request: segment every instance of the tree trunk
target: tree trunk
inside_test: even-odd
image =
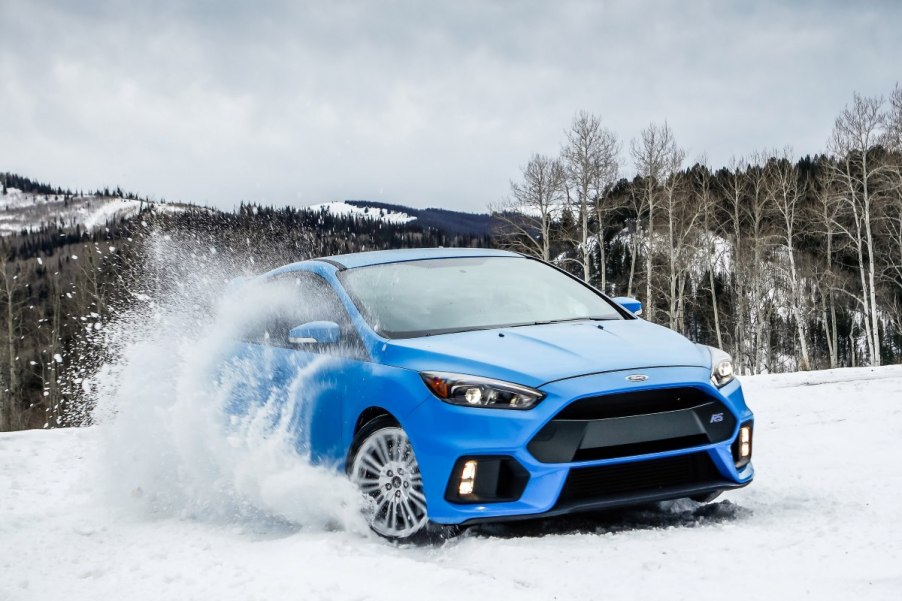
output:
[[[590,283],[591,273],[591,255],[589,251],[589,225],[588,204],[583,199],[581,202],[581,249],[583,268],[583,279],[586,283]]]
[[[863,183],[862,198],[864,206],[863,221],[864,219],[868,259],[868,278],[869,288],[867,292],[869,296],[871,325],[871,334],[873,338],[873,352],[870,363],[875,366],[880,366],[881,362],[880,332],[879,315],[876,298],[875,253],[876,249],[874,243],[871,224],[872,219],[871,210],[871,200],[867,162],[868,148],[865,148],[862,157],[862,175]]]
[[[788,254],[790,266],[790,279],[792,291],[792,299],[791,308],[796,325],[796,331],[800,347],[800,370],[807,371],[811,369],[809,352],[804,327],[805,323],[801,305],[803,300],[803,296],[796,267],[794,246],[791,242],[792,235],[792,231],[790,228],[788,239]]]
[[[875,355],[874,340],[871,330],[871,320],[870,295],[869,295],[866,271],[866,263],[863,254],[863,240],[861,239],[860,224],[858,224],[859,231],[857,233],[856,247],[859,266],[859,274],[862,291],[861,301],[864,314],[865,333],[869,356],[873,359]]]
[[[718,347],[718,348],[724,349],[720,325],[718,303],[715,286],[714,269],[713,264],[709,270],[709,281],[715,331]]]
[[[607,292],[606,287],[606,253],[604,243],[604,231],[603,224],[600,213],[597,211],[596,217],[598,220],[597,244],[599,249],[599,271],[601,288],[602,292]]]
[[[654,202],[653,197],[654,191],[649,188],[649,210],[646,249],[646,317],[649,321],[654,321],[654,305],[652,293],[652,271],[654,248]]]
[[[831,289],[829,300],[831,313],[832,333],[832,347],[830,360],[831,368],[835,368],[839,366],[838,356],[838,333],[835,302],[833,293]]]
[[[826,236],[826,274],[828,278],[825,302],[829,309],[829,321],[825,314],[825,318],[826,334],[829,354],[830,368],[832,369],[838,367],[838,339],[836,317],[836,312],[832,278],[833,234],[830,229],[830,220],[825,217],[824,222],[828,228]]]
[[[3,269],[4,287],[6,298],[6,310],[5,314],[7,341],[8,371],[6,402],[6,430],[18,429],[22,426],[18,408],[19,404],[18,394],[19,390],[19,378],[17,356],[16,337],[15,292],[12,278],[6,270],[5,262],[0,268]]]
[[[669,313],[669,320],[670,328],[679,331],[677,328],[677,276],[676,253],[674,231],[674,200],[671,192],[668,199],[668,244],[669,266],[669,297],[668,301]]]
[[[630,266],[626,296],[633,297],[633,287],[635,271],[637,250],[636,238],[636,234],[634,231],[630,240]]]

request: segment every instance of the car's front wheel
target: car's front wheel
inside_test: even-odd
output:
[[[386,415],[370,421],[355,436],[350,474],[351,479],[360,489],[366,501],[365,511],[371,528],[379,535],[394,540],[408,540],[426,531],[428,524],[426,496],[423,491],[422,479],[416,458],[406,433],[396,422]]]

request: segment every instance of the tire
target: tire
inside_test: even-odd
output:
[[[361,491],[365,500],[365,514],[370,527],[376,534],[393,541],[414,542],[433,540],[437,536],[442,537],[446,534],[447,528],[429,523],[427,502],[417,461],[406,434],[397,421],[386,415],[375,418],[363,426],[355,436],[349,453],[348,472],[350,479]]]

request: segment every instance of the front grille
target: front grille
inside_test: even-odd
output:
[[[617,458],[664,452],[690,448],[709,444],[708,436],[701,434],[697,434],[659,440],[653,440],[613,446],[578,449],[571,460],[575,462]]]
[[[579,399],[566,406],[534,436],[526,447],[537,460],[547,463],[562,463],[619,458],[686,449],[728,441],[736,428],[736,418],[718,398],[710,396],[702,389],[681,387],[679,388],[641,390]]]
[[[689,409],[712,400],[701,390],[696,388],[683,387],[679,388],[657,389],[597,396],[580,399],[568,405],[554,419],[579,420],[588,420],[607,419]]]
[[[649,493],[655,491],[707,483],[715,483],[723,479],[706,451],[671,457],[611,465],[571,469],[558,500],[557,506],[567,505],[590,501],[599,501],[620,495]]]

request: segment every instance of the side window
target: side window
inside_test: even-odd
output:
[[[295,272],[279,276],[266,285],[268,289],[262,313],[265,317],[262,323],[262,331],[258,334],[259,342],[289,348],[294,348],[288,339],[288,333],[294,327],[313,321],[331,321],[337,323],[342,331],[342,341],[334,345],[310,345],[306,350],[346,356],[359,357],[364,356],[360,339],[338,295],[326,281],[319,276],[306,272]]]

